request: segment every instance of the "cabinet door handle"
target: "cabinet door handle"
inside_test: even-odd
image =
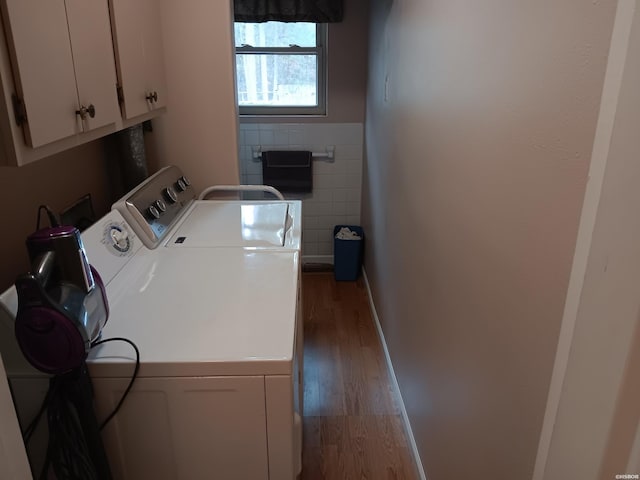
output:
[[[152,93],[147,94],[145,98],[150,102],[152,103],[157,102],[158,99],[158,95],[156,91],[150,92]]]
[[[82,106],[75,113],[80,116],[83,121],[85,119],[88,114],[90,118],[94,118],[96,112],[95,108],[93,104],[90,104],[88,107]]]

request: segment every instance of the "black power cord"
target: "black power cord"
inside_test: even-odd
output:
[[[46,410],[50,400],[51,394],[51,390],[48,390],[46,395],[38,412],[31,422],[22,434],[25,445],[28,444],[43,414]]]
[[[49,438],[46,456],[40,479],[49,478],[51,469],[57,478],[68,480],[108,480],[112,478],[109,464],[103,446],[93,408],[93,391],[85,362],[81,366],[65,374],[51,377],[47,405],[47,414],[49,430]]]
[[[120,400],[114,409],[100,425],[99,429],[103,430],[110,420],[117,414],[129,393],[138,374],[140,365],[140,355],[138,347],[131,340],[121,337],[115,337],[96,341],[91,344],[92,348],[98,345],[114,341],[122,341],[131,345],[135,351],[136,355],[136,364],[131,379]]]
[[[120,410],[137,377],[140,365],[140,356],[138,347],[131,340],[119,337],[95,341],[91,344],[92,348],[101,344],[114,341],[122,341],[131,345],[135,351],[136,361],[133,374],[125,391],[115,408],[98,427],[92,408],[93,392],[85,364],[68,374],[55,376],[50,379],[50,386],[38,412],[22,434],[26,446],[29,442],[43,415],[46,410],[49,426],[49,443],[40,479],[46,479],[52,466],[57,478],[72,480],[102,480],[111,478],[110,470],[102,445],[99,433]]]
[[[43,209],[46,212],[49,219],[50,227],[56,227],[60,226],[60,222],[56,215],[51,208],[46,205],[41,205],[38,207],[37,218],[36,231],[40,230],[41,218],[41,213]]]

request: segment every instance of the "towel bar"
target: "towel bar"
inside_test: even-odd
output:
[[[326,159],[330,161],[334,161],[335,146],[331,145],[326,147],[326,152],[312,152],[312,159]],[[252,146],[252,156],[253,160],[257,162],[261,161],[261,156],[263,151],[262,146],[258,145],[259,146]]]
[[[204,200],[211,192],[236,192],[251,191],[253,192],[258,191],[270,193],[272,194],[280,200],[285,200],[285,199],[281,192],[271,186],[263,185],[214,185],[216,186],[211,186],[204,189],[198,198],[200,200]]]

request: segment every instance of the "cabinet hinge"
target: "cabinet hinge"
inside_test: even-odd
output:
[[[24,101],[21,99],[14,93],[12,96],[12,101],[16,123],[17,123],[18,127],[27,122],[26,107],[25,109]]]
[[[120,104],[124,103],[124,98],[123,89],[121,85],[117,84],[116,87],[117,93],[117,97],[118,101]]]

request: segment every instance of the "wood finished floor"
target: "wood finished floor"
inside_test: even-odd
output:
[[[302,480],[375,479],[418,479],[408,445],[398,404],[392,388],[383,353],[370,312],[366,291],[361,279],[356,282],[335,282],[332,273],[304,273],[303,278],[304,338],[304,436]]]

